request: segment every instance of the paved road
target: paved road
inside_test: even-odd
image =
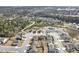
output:
[[[17,52],[22,53],[26,52],[27,47],[29,46],[29,42],[32,37],[34,36],[33,33],[26,33],[25,36],[24,40],[25,40],[22,46],[23,47],[16,48],[18,47],[14,48],[16,47],[0,47],[0,52]],[[60,53],[66,53],[66,50],[63,49],[64,47],[61,41],[61,39],[57,32],[54,32],[49,34],[52,35],[54,39],[55,44],[58,49]],[[24,29],[21,31],[21,33],[25,31],[24,30],[31,26],[35,24],[35,22],[32,23],[32,24],[28,26]],[[37,33],[37,35],[38,35],[38,34]]]
[[[17,52],[22,53],[27,52],[25,50],[27,49],[29,42],[32,36],[32,34],[27,33],[25,34],[26,38],[23,39],[25,40],[22,47],[16,47],[4,46],[0,46],[0,52],[14,52],[19,53]],[[26,29],[30,27],[36,23],[34,21],[33,23],[28,26],[26,26],[23,30],[22,28],[21,32],[18,32],[21,33],[23,33],[25,29]],[[17,34],[16,35],[18,35],[18,33]],[[12,38],[14,38],[13,36]],[[17,36],[15,36],[15,37],[16,37]]]
[[[59,33],[54,32],[49,34],[52,35],[54,39],[54,44],[55,42],[56,47],[60,53],[66,53],[66,50],[65,50],[60,37],[58,34]]]

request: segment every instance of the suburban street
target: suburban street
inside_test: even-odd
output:
[[[25,33],[26,38],[22,38],[25,40],[22,46],[23,47],[18,47],[6,46],[0,46],[0,52],[21,52],[19,53],[27,52],[25,51],[28,46],[30,39],[32,35],[26,33],[26,35]],[[16,35],[20,34],[19,33],[23,33],[25,29],[29,28],[30,27],[35,24],[35,22],[31,22],[33,23],[27,26],[23,29],[22,28],[21,32],[18,32]],[[17,38],[15,37],[17,36],[13,37],[11,38],[13,39]]]

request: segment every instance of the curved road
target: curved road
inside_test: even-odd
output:
[[[6,46],[0,46],[0,52],[6,52],[4,53],[9,52],[15,52],[24,53],[25,52],[27,43],[27,39],[31,37],[26,37],[24,43],[22,47],[18,47]],[[30,27],[34,25],[35,23],[36,22],[31,22],[33,23],[27,26],[23,29],[22,28],[21,32],[19,32],[13,37],[10,39],[15,39],[15,38],[19,33],[23,33],[24,31],[25,30]]]

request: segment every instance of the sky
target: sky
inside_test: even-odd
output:
[[[0,0],[0,6],[79,6],[79,0]]]

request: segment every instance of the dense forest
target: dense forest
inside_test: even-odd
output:
[[[24,26],[27,26],[30,22],[27,20],[25,20],[19,17],[20,18],[16,18],[12,20],[7,20],[3,18],[0,18],[0,36],[7,36],[5,37],[10,36],[11,36],[15,34],[17,32],[24,28],[26,27]]]

